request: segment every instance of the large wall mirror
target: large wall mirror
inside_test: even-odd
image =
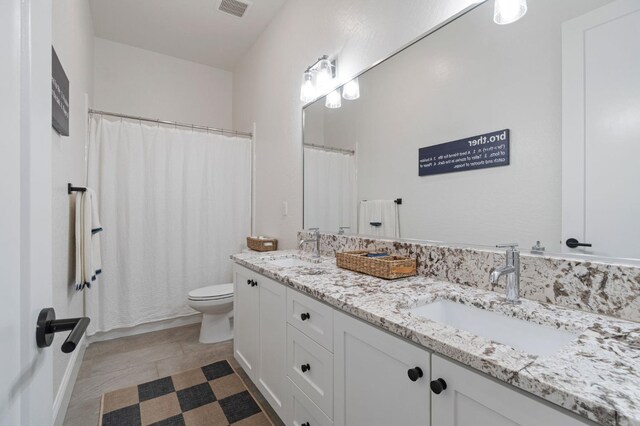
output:
[[[640,36],[640,2],[619,0],[530,0],[528,12],[521,20],[509,25],[496,25],[493,20],[493,1],[485,2],[360,75],[358,79],[360,96],[353,100],[341,99],[339,108],[322,98],[304,107],[304,228],[319,227],[321,231],[480,246],[517,242],[524,251],[534,246],[545,247],[545,253],[568,253],[640,260]]]

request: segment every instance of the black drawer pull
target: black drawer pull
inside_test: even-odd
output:
[[[430,387],[433,393],[437,395],[441,393],[442,391],[447,389],[447,385],[445,381],[441,378],[436,379],[430,382]]]
[[[310,319],[310,314],[308,313],[302,313],[300,316],[302,321],[304,321]]]
[[[304,373],[308,371],[310,371],[310,366],[308,363],[306,364],[301,365],[301,371]]]
[[[248,279],[247,281],[247,285],[251,285],[252,281],[253,280]]]
[[[302,423],[301,426],[310,426],[310,423],[308,422],[304,422],[306,423]]]
[[[411,381],[416,382],[419,378],[423,377],[423,372],[420,367],[414,367],[416,368],[409,369],[407,373]]]

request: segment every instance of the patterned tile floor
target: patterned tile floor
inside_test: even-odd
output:
[[[73,392],[64,423],[65,426],[93,426],[99,423],[100,403],[102,394],[167,377],[201,367],[222,359],[227,359],[249,389],[272,422],[278,426],[283,424],[268,403],[260,394],[242,369],[233,358],[233,346],[232,341],[206,345],[198,342],[200,324],[180,327],[92,344],[87,348]]]
[[[102,409],[102,426],[166,425],[185,426],[222,425],[255,426],[272,426],[271,422],[247,390],[242,381],[230,365],[227,360],[221,360],[199,368],[193,369],[149,382],[107,393],[103,396]]]

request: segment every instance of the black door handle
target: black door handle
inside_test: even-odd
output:
[[[410,380],[414,382],[418,380],[419,378],[423,377],[423,372],[420,367],[414,367],[416,368],[409,369],[407,373]]]
[[[310,364],[306,363],[308,364],[305,364],[301,365],[301,369],[303,373],[304,373],[310,370]]]
[[[437,379],[430,382],[430,387],[433,393],[437,394],[437,395],[441,393],[442,391],[447,389],[447,385],[446,383],[441,377]]]
[[[55,308],[46,308],[41,310],[37,320],[36,331],[36,343],[39,348],[44,348],[50,346],[53,341],[55,333],[65,331],[71,331],[61,348],[64,353],[68,353],[73,352],[86,330],[90,322],[89,317],[55,320]]]
[[[577,239],[573,238],[569,238],[568,240],[567,238],[566,244],[569,248],[586,247],[592,247],[592,244],[590,243],[580,243]]]

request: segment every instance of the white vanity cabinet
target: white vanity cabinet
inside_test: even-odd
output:
[[[282,284],[235,264],[234,269],[235,284],[234,317],[234,356],[279,416],[284,419],[286,413],[285,405],[288,400],[289,387],[286,376],[286,288]]]
[[[467,368],[333,308],[289,287],[235,264],[234,356],[279,416],[290,426],[376,426],[400,425],[433,426],[520,425],[571,426],[595,424],[471,369]]]
[[[259,339],[259,291],[258,286],[254,282],[257,274],[237,265],[234,265],[234,340],[234,356],[250,378],[257,383]]]
[[[514,389],[499,383],[480,373],[471,370],[434,354],[432,358],[431,368],[432,380],[441,379],[447,387],[438,394],[432,393],[433,426],[461,426],[480,425],[503,426],[536,426],[540,425],[551,426],[574,426],[592,424],[556,409],[532,396],[528,396]]]
[[[335,426],[356,425],[379,426],[398,425],[408,426],[415,425],[425,426],[430,424],[430,353],[414,345],[365,323],[341,313],[334,312],[334,379],[335,411],[334,422]]]

